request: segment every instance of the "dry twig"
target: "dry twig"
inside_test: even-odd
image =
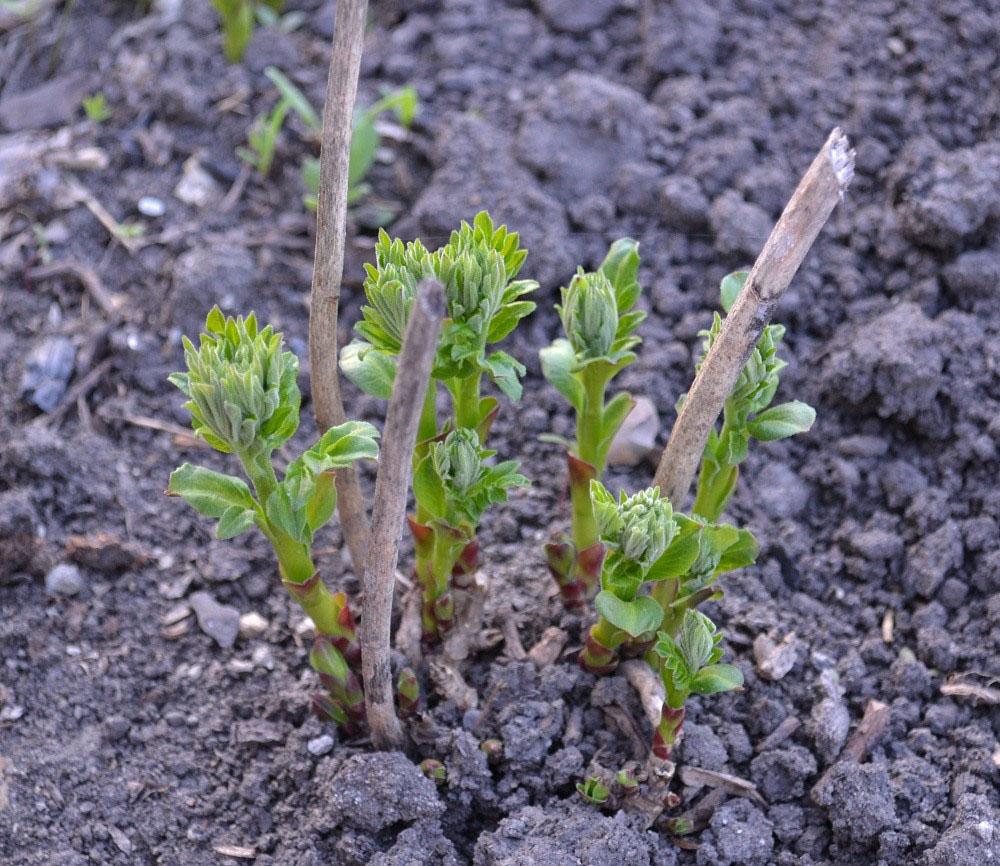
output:
[[[322,431],[346,421],[339,381],[337,327],[346,238],[348,175],[353,113],[356,98],[367,11],[367,0],[341,0],[337,4],[331,59],[326,91],[320,160],[320,184],[317,201],[315,257],[311,294],[309,344],[314,410],[318,426]],[[338,509],[343,533],[349,549],[355,572],[359,573],[365,564],[370,532],[363,498],[354,467],[337,471]]]
[[[655,476],[655,483],[676,508],[681,508],[695,474],[710,432],[749,355],[770,318],[773,310],[853,176],[854,155],[845,136],[838,127],[831,134],[800,182],[771,233],[740,294],[726,317],[720,334],[701,366],[677,418]]]
[[[373,743],[379,749],[400,748],[403,744],[403,732],[395,712],[390,659],[391,618],[399,540],[403,524],[419,418],[429,380],[445,309],[443,287],[437,281],[425,281],[418,286],[398,363],[396,377],[387,412],[374,497],[372,532],[363,579],[364,599],[360,631],[366,712]]]
[[[119,319],[124,301],[120,296],[114,294],[107,289],[95,271],[88,267],[77,262],[69,261],[57,261],[49,264],[38,266],[28,271],[26,275],[29,280],[40,281],[52,278],[69,276],[75,278],[85,289],[105,314],[115,319]]]

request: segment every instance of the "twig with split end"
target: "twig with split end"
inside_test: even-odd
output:
[[[655,483],[676,508],[681,508],[695,475],[710,432],[750,353],[768,322],[775,307],[853,176],[854,154],[845,135],[837,127],[832,132],[800,182],[771,233],[740,294],[727,315],[720,334],[702,364],[675,423],[655,476]]]
[[[367,0],[341,0],[337,4],[332,53],[326,91],[324,118],[321,138],[320,181],[317,201],[315,258],[311,294],[309,344],[314,410],[318,426],[322,431],[346,421],[339,381],[337,333],[340,291],[344,264],[349,159],[354,105],[356,98],[367,11]],[[355,571],[359,573],[366,561],[369,531],[364,502],[355,470],[349,468],[337,471],[338,509],[342,528]]]
[[[437,281],[425,281],[418,286],[399,359],[392,397],[388,407],[374,497],[372,533],[363,580],[365,594],[361,627],[362,669],[367,717],[374,745],[379,749],[400,748],[403,744],[403,733],[395,712],[390,661],[391,616],[399,540],[402,530],[419,418],[429,380],[445,310],[444,289]]]

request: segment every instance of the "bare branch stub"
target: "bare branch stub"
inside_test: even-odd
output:
[[[676,508],[682,508],[694,477],[710,432],[745,363],[779,300],[853,177],[855,154],[842,130],[835,128],[804,175],[765,244],[739,296],[726,317],[720,334],[697,374],[676,421],[658,467],[654,482]]]
[[[326,91],[320,155],[320,183],[317,200],[315,257],[311,293],[309,344],[313,403],[317,426],[322,431],[346,421],[339,380],[337,331],[345,246],[349,163],[353,114],[356,97],[368,4],[366,0],[341,0],[337,4],[332,53]],[[364,501],[354,467],[336,471],[338,509],[343,533],[355,571],[359,573],[364,564],[368,544],[369,530]]]
[[[425,280],[418,286],[397,366],[396,376],[387,412],[374,497],[371,538],[363,578],[364,598],[361,628],[362,667],[367,717],[375,748],[401,748],[404,738],[395,710],[390,657],[391,617],[399,541],[403,526],[419,419],[436,352],[438,338],[446,310],[443,286],[435,280]]]

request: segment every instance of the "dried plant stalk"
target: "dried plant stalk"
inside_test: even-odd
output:
[[[402,532],[418,424],[446,309],[442,284],[429,279],[418,286],[398,363],[396,376],[387,412],[374,497],[371,540],[363,579],[364,599],[361,627],[362,669],[367,717],[373,743],[378,749],[399,749],[405,738],[395,711],[390,656],[391,616],[399,540]]]
[[[337,4],[331,60],[326,91],[320,155],[320,183],[317,200],[315,258],[311,292],[309,343],[313,405],[317,424],[321,431],[346,421],[339,380],[337,328],[345,246],[349,159],[354,111],[367,12],[367,0],[341,0]],[[363,498],[354,467],[337,471],[338,510],[343,533],[356,574],[364,566],[370,532]]]
[[[855,155],[840,128],[835,128],[804,175],[771,233],[740,294],[726,318],[720,334],[699,370],[675,423],[655,476],[655,483],[676,508],[681,509],[695,475],[710,433],[749,355],[769,320],[775,307],[853,176]]]

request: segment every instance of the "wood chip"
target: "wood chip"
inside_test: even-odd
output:
[[[796,716],[788,716],[779,724],[777,728],[756,746],[756,751],[761,752],[769,750],[777,746],[787,740],[801,726],[801,722]]]
[[[941,693],[947,696],[962,698],[970,698],[991,705],[1000,704],[1000,689],[976,684],[954,679],[943,684],[940,689]]]
[[[777,643],[767,635],[761,634],[754,640],[753,649],[757,670],[763,679],[771,681],[777,681],[783,678],[794,666],[797,660],[799,642],[794,632],[787,635],[781,642]]]
[[[466,683],[462,675],[457,668],[440,661],[432,660],[429,664],[429,671],[430,677],[439,694],[447,700],[451,700],[462,711],[478,707],[479,697],[477,691]]]
[[[224,844],[218,844],[212,847],[215,852],[223,856],[239,859],[256,859],[256,852],[254,848]]]
[[[883,641],[887,644],[892,644],[894,637],[894,628],[895,614],[892,608],[886,610],[881,625],[881,633]]]
[[[752,782],[730,774],[713,771],[697,767],[687,765],[680,768],[679,774],[681,781],[686,785],[693,786],[707,786],[711,788],[720,788],[733,795],[747,798],[766,808],[766,802]]]
[[[526,656],[540,669],[551,665],[557,660],[568,642],[568,636],[564,630],[554,625],[545,630],[538,642],[532,647]]]
[[[850,759],[860,762],[881,737],[887,728],[891,712],[889,706],[882,702],[873,699],[868,702],[863,717],[854,734],[849,740],[841,755],[840,760]]]

